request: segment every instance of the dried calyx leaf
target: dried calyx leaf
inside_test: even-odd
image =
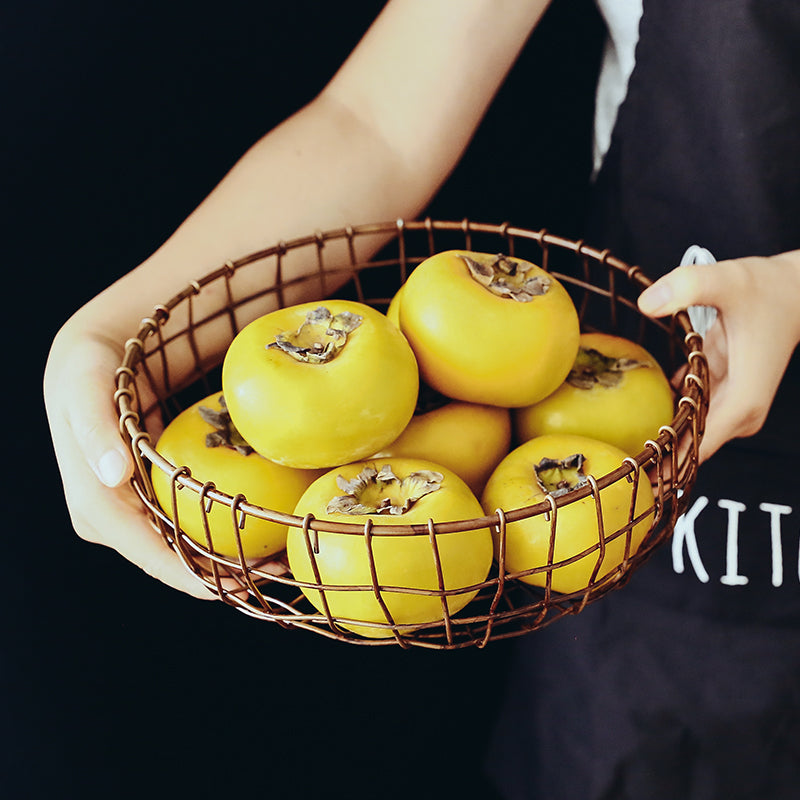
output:
[[[282,332],[277,334],[275,341],[268,344],[267,348],[279,349],[301,362],[315,364],[328,362],[337,356],[346,343],[348,335],[360,325],[363,319],[361,315],[346,311],[333,315],[329,309],[324,306],[320,306],[308,312],[305,320],[295,332]]]
[[[231,448],[244,455],[249,455],[255,451],[238,432],[231,419],[223,396],[221,395],[218,400],[220,407],[220,411],[204,406],[199,406],[198,411],[203,420],[214,428],[214,431],[207,433],[205,440],[206,448],[222,447]]]
[[[615,358],[605,355],[593,348],[580,348],[573,366],[566,380],[572,386],[582,389],[590,389],[597,384],[606,387],[616,386],[622,379],[624,373],[631,370],[648,366],[647,363],[629,358]]]
[[[544,295],[549,289],[551,282],[549,278],[535,270],[533,264],[525,260],[500,254],[495,256],[474,253],[469,255],[461,255],[473,278],[495,295],[512,299],[519,302],[530,302],[534,297]]]
[[[534,468],[535,475],[539,486],[542,490],[554,497],[558,497],[582,486],[589,480],[583,472],[583,467],[585,460],[585,456],[579,452],[563,459],[543,458]]]
[[[422,497],[440,489],[444,477],[441,473],[429,470],[421,470],[413,472],[401,479],[395,475],[390,465],[386,464],[378,470],[371,466],[364,467],[354,479],[350,480],[338,476],[336,482],[344,494],[331,499],[327,506],[327,514],[336,512],[354,515],[380,514],[385,515],[401,515],[407,511]]]

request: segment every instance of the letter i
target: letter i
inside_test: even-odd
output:
[[[772,565],[772,585],[778,587],[782,585],[783,581],[783,561],[780,516],[792,513],[792,508],[788,506],[769,503],[764,502],[759,505],[760,510],[764,511],[770,514],[770,527],[771,543]],[[798,569],[800,575],[800,562],[799,560]]]
[[[726,555],[726,572],[720,579],[721,583],[732,586],[737,585],[746,585],[749,581],[748,577],[738,574],[738,528],[739,514],[747,509],[743,503],[731,500],[721,499],[717,502],[719,507],[727,509],[728,513],[728,521]]]

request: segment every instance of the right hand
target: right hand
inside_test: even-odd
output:
[[[44,378],[45,405],[72,523],[78,535],[85,540],[111,547],[152,576],[172,587],[201,599],[214,599],[214,595],[193,577],[150,524],[142,505],[129,483],[133,470],[133,460],[119,433],[118,419],[113,401],[115,371],[121,361],[122,349],[109,340],[92,315],[84,309],[76,313],[60,330],[51,347]]]
[[[756,434],[763,425],[789,362],[800,340],[800,321],[796,312],[800,298],[800,250],[766,257],[750,257],[726,260],[710,265],[680,266],[663,276],[639,296],[639,308],[643,313],[656,317],[668,316],[693,305],[706,305],[718,309],[719,317],[706,336],[704,351],[708,360],[711,381],[709,411],[699,457],[701,462],[709,458],[729,440]]]

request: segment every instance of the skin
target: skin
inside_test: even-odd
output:
[[[800,321],[797,310],[800,299],[800,249],[770,257],[751,257],[704,265],[677,268],[656,282],[640,295],[639,308],[644,314],[663,318],[691,305],[708,305],[718,308],[718,320],[708,333],[704,346],[711,374],[711,398],[705,433],[700,449],[700,461],[707,460],[730,439],[753,435],[761,429],[791,356],[800,339]]]
[[[149,525],[127,483],[133,462],[119,436],[116,416],[107,394],[125,342],[144,314],[196,278],[199,264],[211,268],[265,245],[362,220],[412,218],[422,210],[456,164],[495,93],[546,6],[546,1],[519,3],[514,0],[463,0],[456,15],[449,0],[392,0],[334,78],[314,100],[256,143],[195,211],[149,259],[76,312],[56,335],[45,372],[44,393],[53,441],[74,528],[81,538],[112,547],[157,579],[197,597],[212,598],[187,572]],[[286,278],[297,274],[301,267],[289,257],[284,264]],[[326,252],[331,267],[336,264],[337,252]],[[264,191],[279,184],[281,192]],[[290,297],[288,303],[312,298]]]
[[[462,0],[455,15],[450,0],[391,0],[357,48],[317,98],[254,144],[206,199],[150,258],[74,313],[55,337],[44,374],[44,396],[55,450],[73,526],[81,538],[109,546],[159,580],[197,597],[212,598],[185,570],[149,524],[128,484],[133,462],[119,436],[116,415],[108,393],[125,342],[151,308],[187,285],[199,273],[271,243],[363,220],[413,218],[425,207],[457,162],[500,84],[547,6],[546,0]],[[745,259],[716,265],[707,276],[700,267],[692,278],[669,276],[642,299],[642,311],[663,316],[692,303],[709,303],[719,308],[722,320],[714,347],[715,394],[701,455],[707,459],[725,440],[754,432],[763,421],[781,375],[799,338],[795,313],[800,295],[800,252],[766,259]],[[296,275],[301,267],[289,257],[284,264],[287,276]],[[177,373],[190,362],[176,357]],[[277,184],[283,188],[279,195],[264,189]],[[338,253],[330,252],[330,264],[334,267]],[[668,299],[657,299],[662,289],[669,293]],[[289,297],[287,303],[312,298]]]

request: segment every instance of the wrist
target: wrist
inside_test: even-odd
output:
[[[796,313],[800,305],[800,249],[789,251],[775,256],[771,259],[780,267],[780,272],[774,278],[780,282],[781,291],[785,293],[790,313],[787,315],[786,324],[791,327],[794,334],[794,342],[800,341],[800,314]]]

